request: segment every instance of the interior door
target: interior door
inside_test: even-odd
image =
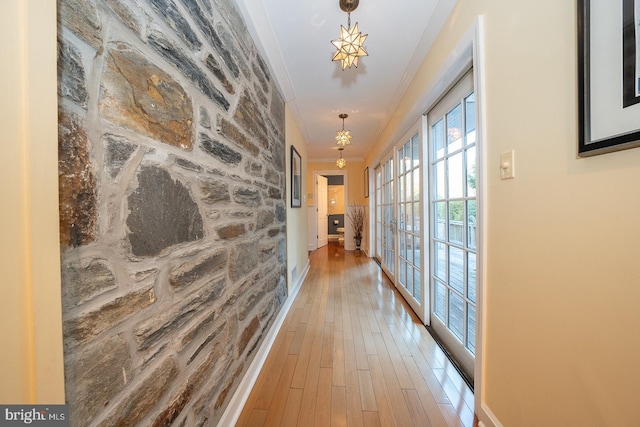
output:
[[[318,230],[317,237],[318,243],[317,247],[319,248],[328,244],[328,200],[327,196],[328,180],[325,176],[318,175],[316,179],[317,187],[317,216]]]

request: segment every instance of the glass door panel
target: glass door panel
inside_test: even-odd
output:
[[[397,287],[420,318],[424,320],[425,314],[422,287],[422,278],[421,261],[422,257],[421,232],[420,224],[421,220],[420,206],[421,200],[421,182],[422,178],[420,160],[421,156],[420,149],[420,134],[417,130],[412,136],[396,147],[398,194],[398,200],[397,207],[399,223],[398,230],[398,267],[399,271]]]
[[[375,177],[375,250],[375,256],[378,262],[382,263],[382,240],[383,238],[382,231],[382,167],[380,164],[374,171]]]
[[[475,108],[472,75],[470,71],[428,115],[429,129],[429,158],[431,185],[430,200],[431,224],[430,244],[432,248],[430,276],[430,290],[432,294],[431,315],[431,325],[439,337],[449,348],[468,374],[472,377],[475,354],[476,272],[476,241],[477,237],[476,220],[476,174],[477,156],[475,132]]]
[[[394,282],[396,273],[395,256],[397,223],[395,214],[394,185],[394,168],[393,157],[390,157],[381,163],[380,184],[380,189],[381,239],[381,266],[389,278]]]

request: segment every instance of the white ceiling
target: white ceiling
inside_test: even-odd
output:
[[[309,161],[331,161],[339,157],[334,137],[343,124],[338,114],[346,112],[345,127],[354,137],[343,153],[347,160],[362,160],[385,126],[412,78],[458,0],[361,0],[357,9],[351,13],[352,26],[357,22],[361,33],[369,35],[364,44],[369,56],[360,58],[358,68],[341,69],[340,63],[331,61],[335,48],[330,41],[338,38],[341,25],[347,27],[347,14],[340,9],[338,0],[235,0],[263,57],[269,64],[288,104],[308,144],[307,153]]]

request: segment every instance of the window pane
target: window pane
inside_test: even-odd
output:
[[[406,254],[407,254],[406,258],[409,263],[413,263],[413,235],[408,233],[406,235]]]
[[[464,210],[463,212],[464,205],[464,201],[455,201],[453,202],[449,202],[449,241],[460,245],[464,244],[463,243],[464,231]]]
[[[407,217],[406,216],[407,222],[407,229],[412,232],[415,233],[414,214],[414,207],[415,203],[407,203],[406,207]]]
[[[436,202],[435,205],[435,210],[434,214],[436,223],[434,229],[435,238],[437,239],[446,240],[446,231],[447,215],[446,202]]]
[[[400,256],[406,259],[406,247],[405,242],[403,238],[399,238],[399,256]],[[400,233],[401,235],[404,233]]]
[[[458,248],[453,247],[449,247],[449,277],[450,275],[449,283],[450,287],[456,290],[462,295],[464,291],[464,275],[463,254],[463,250]]]
[[[383,211],[383,223],[388,227],[392,218],[390,214],[391,214],[390,210],[388,205],[385,205],[382,207]]]
[[[410,169],[411,159],[411,147],[410,143],[408,143],[403,146],[402,152],[403,150],[403,168],[401,173],[405,173],[406,171]]]
[[[416,201],[420,200],[420,177],[421,179],[420,169],[415,169],[412,171],[413,181],[413,186],[412,193],[413,195],[412,200]]]
[[[421,297],[422,289],[422,285],[420,281],[420,270],[416,269],[415,271],[414,269],[414,290],[413,294],[416,299],[421,302],[421,306],[422,304]]]
[[[447,127],[447,139],[448,143],[447,152],[450,153],[461,148],[462,146],[462,111],[460,103],[452,110],[446,115]]]
[[[458,339],[463,340],[464,310],[464,303],[462,298],[454,292],[450,291],[449,294],[449,328]]]
[[[474,94],[473,93],[465,99],[465,131],[466,129],[465,143],[468,145],[472,144],[476,142],[475,110]]]
[[[393,176],[393,161],[389,160],[384,164],[383,168],[384,178],[384,182],[390,182]]]
[[[395,246],[394,232],[393,229],[389,228],[388,231],[388,237],[387,242],[386,240],[387,245],[391,251],[395,251],[396,247]]]
[[[435,175],[434,173],[435,179],[435,200],[443,200],[446,196],[445,166],[445,161],[440,161],[435,164]]]
[[[414,202],[413,205],[413,232],[417,234],[421,233],[420,232],[420,203],[418,202]]]
[[[437,243],[434,245],[435,251],[434,257],[435,259],[435,268],[434,275],[444,281],[448,280],[447,279],[447,256],[446,245],[442,243]]]
[[[404,176],[400,176],[397,181],[398,183],[399,202],[402,203],[405,201],[404,192],[405,178]]]
[[[476,150],[475,146],[474,146],[466,150],[466,183],[467,197],[476,197]]]
[[[475,336],[476,314],[476,308],[472,305],[468,305],[467,322],[467,340],[466,347],[475,355]]]
[[[412,139],[412,167],[418,167],[420,162],[419,161],[419,145],[418,147],[419,139],[417,133]]]
[[[476,254],[469,252],[467,255],[467,291],[467,298],[474,303],[476,302]]]
[[[384,209],[385,223],[386,224],[390,225],[392,220],[394,219],[393,209],[393,205],[386,205],[382,208]]]
[[[477,202],[474,200],[468,200],[467,203],[467,225],[468,223],[467,247],[476,250],[477,230],[476,218],[477,212]]]
[[[406,286],[405,286],[409,293],[409,294],[413,294],[413,268],[409,265],[408,264],[406,282]]]
[[[435,292],[434,290],[435,295],[434,302],[434,312],[442,321],[446,323],[446,287],[440,282],[436,280]]]
[[[406,262],[401,258],[400,257],[399,264],[399,281],[401,285],[406,287],[406,277],[405,273],[406,269]]]
[[[459,153],[454,156],[450,157],[447,162],[448,168],[447,172],[448,176],[448,198],[459,198],[463,197],[463,189],[464,183],[463,176],[463,153]]]
[[[419,236],[414,236],[414,247],[413,245],[414,251],[414,265],[418,268],[422,267],[421,266],[421,255],[420,241],[421,241]]]
[[[443,120],[439,120],[437,123],[432,126],[432,130],[433,150],[434,159],[438,159],[443,157],[445,153],[445,149],[444,124]]]

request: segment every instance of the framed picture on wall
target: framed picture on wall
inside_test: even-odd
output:
[[[301,206],[302,190],[301,186],[302,168],[301,157],[293,145],[291,148],[291,208],[300,208]]]
[[[367,198],[369,197],[369,169],[367,166],[364,171],[364,197]]]
[[[579,109],[578,152],[579,157],[590,156],[640,146],[640,0],[625,0],[614,2],[607,0],[578,0],[578,105]]]

